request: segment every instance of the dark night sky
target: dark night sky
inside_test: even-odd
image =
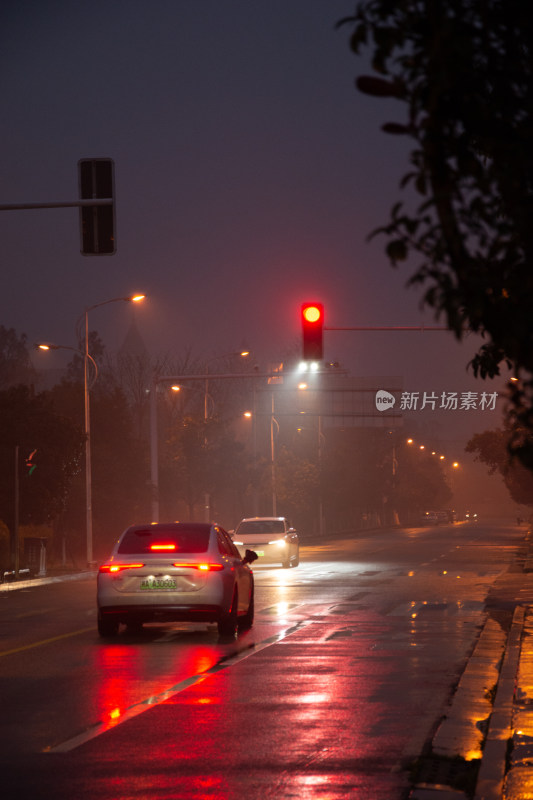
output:
[[[403,107],[366,97],[355,91],[354,77],[369,70],[348,48],[349,28],[335,30],[336,21],[354,11],[354,0],[93,0],[85,4],[63,0],[3,0],[0,9],[0,75],[1,117],[0,204],[77,199],[77,162],[81,157],[112,156],[116,171],[117,255],[89,259],[79,253],[78,209],[1,212],[0,241],[4,285],[0,302],[0,324],[27,334],[29,340],[75,345],[75,322],[86,307],[142,289],[149,297],[141,308],[117,303],[90,313],[90,328],[98,330],[111,354],[122,344],[134,312],[139,330],[151,353],[180,353],[188,348],[205,360],[247,345],[263,365],[299,344],[299,304],[317,298],[325,304],[328,326],[436,324],[430,312],[421,313],[417,292],[404,288],[411,271],[392,271],[383,253],[384,241],[367,241],[368,232],[388,220],[389,209],[401,195],[398,182],[407,169],[408,142],[379,132],[382,121],[401,120]],[[408,391],[495,391],[503,385],[483,386],[465,371],[477,343],[456,344],[450,333],[329,333],[325,337],[326,355],[358,375],[402,375]],[[498,426],[500,414],[449,413],[439,418],[443,436],[458,443],[473,431]],[[431,411],[418,416],[432,426]]]

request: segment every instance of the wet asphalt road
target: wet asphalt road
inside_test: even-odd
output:
[[[115,642],[102,642],[95,633],[94,578],[0,592],[0,678],[2,689],[0,724],[0,778],[2,798],[160,798],[354,798],[395,800],[405,797],[409,787],[408,768],[434,730],[475,643],[486,616],[485,600],[496,579],[512,565],[525,533],[511,525],[474,524],[371,533],[357,538],[302,548],[301,566],[290,571],[267,566],[256,568],[256,622],[253,629],[232,642],[220,642],[214,625],[148,625],[140,635],[121,633]]]

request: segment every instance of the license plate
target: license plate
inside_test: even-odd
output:
[[[147,591],[155,590],[159,591],[164,590],[176,590],[176,582],[174,579],[166,578],[159,579],[153,578],[149,578],[141,581],[140,586],[140,590],[149,590]]]
[[[260,557],[264,556],[265,554],[264,550],[256,550],[257,555]]]

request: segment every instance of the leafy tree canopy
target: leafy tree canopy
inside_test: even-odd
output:
[[[149,518],[149,488],[147,484],[147,456],[134,432],[130,411],[123,392],[109,381],[99,384],[100,374],[91,394],[91,436],[93,535],[94,550],[98,557],[105,557],[119,534],[133,520],[145,520]],[[85,459],[83,458],[70,489],[67,503],[59,521],[60,528],[65,531],[73,549],[79,550],[85,536],[85,512],[86,506],[85,483]],[[83,383],[63,380],[49,392],[54,409],[83,428]]]
[[[35,394],[27,387],[20,384],[0,393],[0,518],[11,527],[14,519],[15,473],[15,453],[18,446],[18,461],[20,504],[20,522],[39,524],[53,520],[64,507],[72,479],[80,467],[84,443],[83,432],[69,420],[55,413],[47,393]],[[35,451],[32,461],[36,469],[29,475],[24,461]]]
[[[510,390],[510,448],[533,470],[533,267],[533,80],[533,18],[529,4],[519,0],[360,0],[353,16],[338,23],[352,25],[351,47],[357,55],[366,49],[371,52],[374,75],[358,77],[357,86],[361,91],[378,97],[395,98],[404,105],[403,119],[383,125],[384,132],[408,136],[414,142],[402,187],[411,186],[420,200],[413,211],[400,202],[393,206],[390,222],[375,232],[387,235],[386,252],[393,266],[412,257],[419,263],[409,283],[425,287],[424,302],[446,317],[448,326],[460,340],[467,330],[482,334],[485,340],[471,363],[475,376],[495,377],[504,363],[523,379]]]
[[[475,454],[475,459],[487,465],[489,474],[500,473],[508,490],[510,495],[515,502],[526,505],[533,506],[533,475],[519,462],[510,459],[508,445],[510,430],[498,429],[490,430],[474,435],[467,444],[466,451]]]
[[[25,334],[17,335],[16,331],[12,328],[8,329],[0,324],[0,390],[6,389],[14,385],[21,383],[30,383],[33,376],[33,370],[27,348],[27,339]]]

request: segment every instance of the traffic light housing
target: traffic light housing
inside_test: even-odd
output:
[[[301,304],[301,314],[303,341],[303,360],[320,361],[323,357],[323,340],[324,308],[322,303],[309,302]]]
[[[81,200],[107,200],[104,204],[80,205],[80,220],[81,254],[86,255],[112,255],[116,252],[115,239],[114,182],[114,163],[112,159],[106,158],[96,158],[92,159],[83,159],[78,162],[79,194]]]

